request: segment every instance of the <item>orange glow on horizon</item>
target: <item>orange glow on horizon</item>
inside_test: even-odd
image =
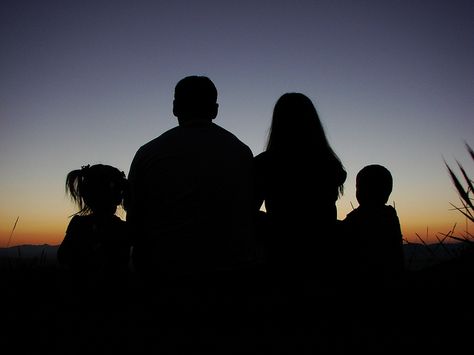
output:
[[[38,245],[46,244],[53,245],[59,245],[63,239],[69,220],[65,219],[54,223],[51,221],[40,223],[37,220],[24,218],[20,217],[17,224],[14,229],[15,218],[6,229],[4,225],[0,229],[0,248],[29,244]]]
[[[19,233],[13,233],[9,246],[8,242],[10,238],[10,234],[6,235],[0,233],[0,247],[11,247],[28,244],[37,245],[47,244],[52,245],[59,245],[64,237],[64,232],[60,234],[61,233],[50,232],[52,233],[44,232],[46,233],[30,232],[23,232]]]

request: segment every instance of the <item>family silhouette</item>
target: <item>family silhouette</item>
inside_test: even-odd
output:
[[[157,297],[153,290],[180,290],[169,294],[167,300],[185,296],[183,302],[225,304],[240,309],[237,305],[259,297],[270,298],[272,293],[261,291],[266,287],[277,288],[284,294],[297,294],[290,302],[302,302],[303,285],[309,285],[312,290],[336,287],[342,283],[367,287],[382,287],[403,275],[404,264],[400,223],[394,208],[386,205],[393,185],[391,173],[381,165],[367,165],[357,174],[357,199],[360,205],[342,221],[337,218],[336,202],[343,193],[347,172],[328,140],[317,110],[309,97],[299,92],[284,93],[275,103],[266,150],[255,156],[249,147],[233,134],[213,122],[218,116],[218,92],[213,82],[206,76],[188,76],[179,81],[174,90],[173,113],[179,124],[140,147],[131,162],[128,178],[117,168],[99,164],[72,171],[66,177],[66,189],[80,210],[71,220],[57,254],[58,261],[76,273],[106,277],[125,277],[131,273],[139,279],[142,290],[149,298]],[[118,205],[123,205],[126,212],[126,222],[115,215]],[[214,292],[213,301],[208,301],[211,288]]]

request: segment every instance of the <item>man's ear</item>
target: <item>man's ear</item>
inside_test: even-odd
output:
[[[179,113],[179,106],[176,101],[177,100],[173,100],[173,115],[176,117],[178,117]]]
[[[215,102],[213,109],[211,117],[212,120],[216,118],[218,113],[218,109],[219,105],[216,103]]]

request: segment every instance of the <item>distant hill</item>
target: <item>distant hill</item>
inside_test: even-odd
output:
[[[51,245],[47,244],[37,245],[32,245],[28,244],[26,245],[22,245],[5,248],[0,248],[0,258],[19,258],[23,259],[38,258],[42,258],[43,260],[50,261],[55,260],[58,247],[58,245]]]
[[[404,248],[406,265],[409,270],[418,270],[441,263],[459,256],[468,245],[468,243],[458,242],[456,243],[440,243],[428,244],[414,243],[404,244]]]

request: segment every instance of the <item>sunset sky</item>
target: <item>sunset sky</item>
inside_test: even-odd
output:
[[[65,194],[64,183],[67,172],[87,164],[102,163],[116,166],[127,174],[135,152],[143,144],[177,124],[172,114],[173,87],[184,76],[196,74],[209,76],[218,87],[220,111],[215,123],[233,132],[257,154],[264,149],[273,107],[279,96],[286,92],[302,92],[312,99],[319,112],[331,144],[341,159],[348,173],[344,196],[337,203],[339,219],[343,219],[357,202],[355,196],[355,175],[366,164],[379,163],[390,169],[394,178],[394,189],[389,202],[396,205],[405,239],[417,241],[415,233],[432,241],[436,233],[446,233],[457,222],[456,231],[461,235],[466,229],[465,219],[449,205],[459,201],[445,168],[443,158],[454,167],[457,158],[474,177],[474,163],[468,155],[463,142],[474,145],[474,0],[412,0],[192,1],[132,1],[2,0],[0,6],[0,246],[7,246],[15,221],[19,217],[10,244],[59,244],[75,207]]]

